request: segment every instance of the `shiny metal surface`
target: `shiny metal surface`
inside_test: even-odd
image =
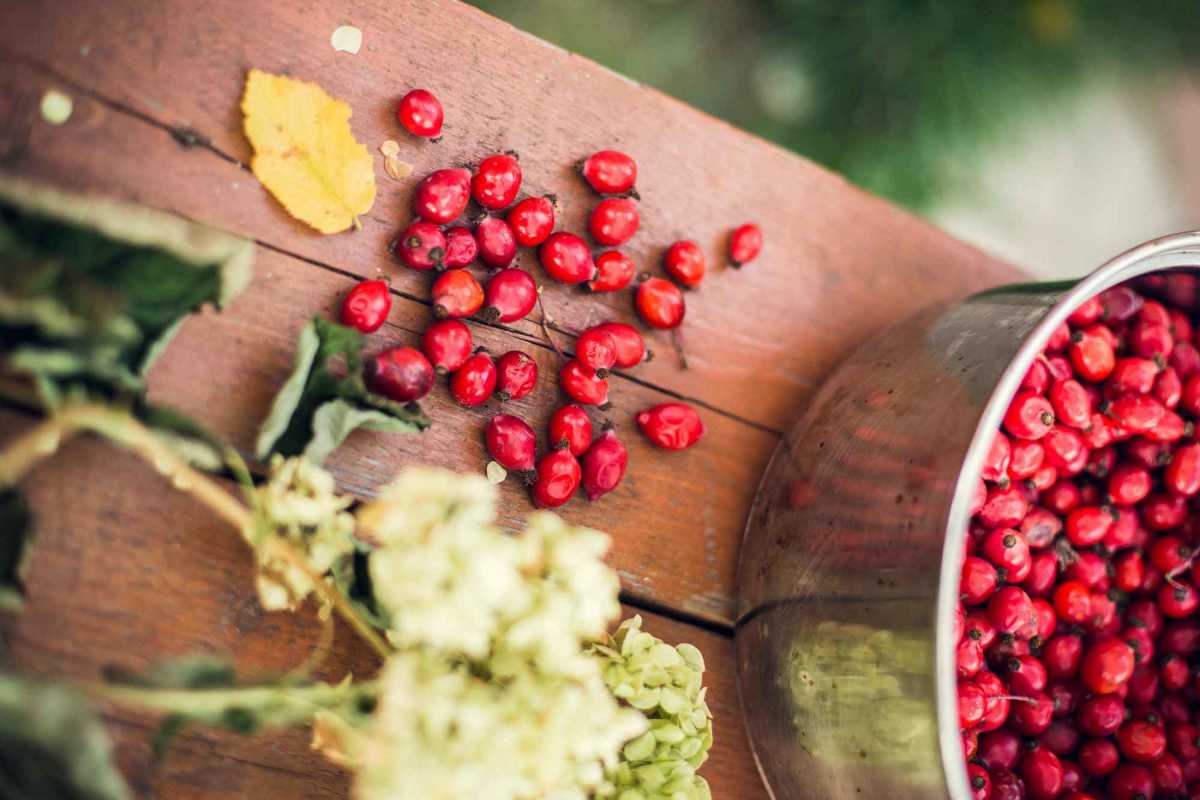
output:
[[[739,564],[739,608],[736,636],[739,688],[756,759],[775,800],[968,798],[957,720],[952,627],[968,508],[985,453],[1012,394],[1052,330],[1082,301],[1105,289],[1146,273],[1200,266],[1200,232],[1158,239],[1120,255],[1077,283],[1024,284],[987,291],[960,303],[932,308],[862,345],[826,380],[797,424],[781,442],[765,474],[749,518]]]

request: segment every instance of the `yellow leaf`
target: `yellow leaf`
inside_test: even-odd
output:
[[[372,157],[366,147],[355,140],[348,123],[352,113],[348,104],[333,98],[318,85],[252,69],[248,74],[242,104],[245,132],[255,152],[251,166],[256,177],[293,216],[323,233],[336,233],[358,225],[357,217],[367,212],[373,204],[376,192]]]

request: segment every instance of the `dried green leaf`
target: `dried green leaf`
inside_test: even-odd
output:
[[[36,798],[40,800],[129,800],[131,793],[111,760],[111,745],[104,728],[84,697],[66,687],[36,683],[10,674],[0,673],[0,796],[7,798]]]
[[[363,382],[361,353],[365,338],[357,330],[315,317],[301,330],[292,373],[281,388],[260,431],[256,444],[256,454],[261,460],[274,453],[290,456],[304,454],[319,464],[356,427],[398,432],[417,432],[428,427],[431,422],[423,413],[369,392]]]

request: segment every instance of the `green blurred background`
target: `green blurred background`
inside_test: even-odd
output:
[[[994,194],[1004,194],[1004,161],[1037,174],[1059,170],[1077,184],[1079,194],[1098,190],[1088,177],[1116,171],[1114,191],[1127,193],[1131,169],[1152,195],[1160,185],[1168,203],[1129,197],[1129,204],[1157,214],[1126,234],[1159,233],[1193,219],[1189,186],[1180,186],[1169,162],[1182,156],[1163,150],[1147,160],[1144,150],[1162,147],[1163,127],[1185,125],[1178,117],[1180,81],[1200,58],[1200,3],[1193,1],[1062,0],[642,0],[472,0],[477,5],[527,31],[586,56],[822,163],[866,188],[931,217],[997,250],[1015,249],[1001,240],[1027,235],[1001,231]],[[1134,142],[1104,139],[1130,126],[1142,129]],[[1032,165],[1023,163],[1046,142],[1063,140]],[[1034,253],[1035,260],[1055,260],[1053,252]]]

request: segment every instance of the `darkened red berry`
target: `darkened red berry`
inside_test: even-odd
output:
[[[450,386],[452,395],[461,405],[469,407],[479,406],[488,400],[494,392],[497,381],[497,371],[493,359],[485,352],[481,350],[472,355],[452,376]]]
[[[696,444],[706,433],[706,427],[699,415],[690,405],[680,402],[667,402],[639,412],[636,419],[639,427],[645,436],[653,443],[659,447],[672,450],[683,450]]]
[[[462,321],[455,319],[447,319],[433,322],[423,334],[422,345],[424,353],[438,374],[445,374],[458,370],[470,357],[473,345],[470,330]]]
[[[565,394],[573,400],[584,405],[595,405],[603,407],[608,406],[608,384],[607,380],[597,375],[596,371],[585,365],[577,359],[571,359],[564,364],[560,371],[560,386]]]
[[[454,269],[465,267],[472,263],[476,258],[478,250],[474,234],[467,227],[457,226],[445,230],[446,248],[442,263],[443,268]]]
[[[507,153],[489,156],[481,162],[471,180],[471,195],[479,205],[487,209],[502,209],[512,204],[519,192],[522,180],[522,172],[516,154]]]
[[[492,458],[508,470],[527,472],[534,469],[536,452],[536,435],[533,430],[527,423],[515,416],[507,414],[499,414],[489,421],[485,434],[488,451]]]
[[[1142,720],[1133,720],[1121,726],[1116,735],[1117,743],[1124,757],[1133,761],[1144,763],[1150,763],[1156,760],[1165,752],[1167,743],[1165,730],[1162,725]]]
[[[649,358],[642,335],[638,329],[625,323],[615,322],[608,322],[595,327],[595,329],[607,332],[612,338],[615,346],[616,356],[615,366],[619,368],[628,368],[636,366]]]
[[[537,301],[538,296],[536,283],[528,273],[518,268],[509,268],[497,272],[488,280],[485,290],[485,305],[482,315],[486,320],[507,323],[522,319],[532,310]]]
[[[426,221],[437,224],[446,224],[458,218],[466,209],[470,196],[470,171],[460,168],[449,168],[435,171],[422,180],[415,191],[413,203],[413,212]]]
[[[392,244],[391,248],[397,257],[408,267],[419,270],[428,270],[442,267],[447,245],[447,241],[441,229],[429,222],[418,221],[409,225]]]
[[[706,260],[702,249],[694,241],[684,240],[675,242],[668,248],[663,260],[664,269],[676,282],[687,288],[694,288],[699,286],[703,280],[706,270]]]
[[[397,119],[408,132],[416,136],[427,138],[435,138],[440,136],[444,119],[444,110],[438,98],[426,89],[414,89],[406,94],[400,101],[396,110]]]
[[[439,318],[464,318],[475,314],[483,306],[484,292],[476,279],[468,270],[456,269],[442,273],[433,284],[431,291],[434,315]]]
[[[746,223],[736,228],[730,235],[728,251],[729,264],[735,268],[754,260],[759,254],[763,245],[763,236],[759,227],[752,223]]]
[[[1022,760],[1019,768],[1027,790],[1027,797],[1031,800],[1054,800],[1062,790],[1063,772],[1061,763],[1056,755],[1046,748],[1037,748],[1026,754]]]
[[[364,373],[365,382],[371,391],[398,402],[405,403],[417,400],[429,393],[434,381],[434,370],[427,358],[419,351],[411,347],[393,347],[378,354],[366,362]]]
[[[535,506],[542,508],[554,508],[565,504],[574,494],[580,484],[582,473],[577,458],[566,449],[556,449],[542,457],[537,464],[536,480],[532,488],[532,494]]]
[[[638,230],[640,219],[637,202],[629,198],[621,197],[610,197],[602,200],[595,206],[589,216],[589,231],[593,239],[599,244],[605,246],[619,246],[628,241]]]
[[[577,339],[575,351],[575,356],[582,364],[600,373],[600,377],[604,377],[608,370],[616,364],[617,356],[617,345],[611,333],[601,325],[584,331]]]
[[[985,768],[975,763],[968,763],[967,767],[969,788],[971,800],[990,800],[992,796],[991,783],[989,774]]]
[[[624,476],[628,462],[628,453],[612,428],[606,428],[586,452],[581,460],[583,486],[590,501],[594,501],[615,489]]]
[[[1128,644],[1116,637],[1110,637],[1091,643],[1085,654],[1081,671],[1082,680],[1089,690],[1097,694],[1110,694],[1116,691],[1130,679],[1135,666],[1135,659],[1133,651]]]
[[[352,327],[364,333],[370,333],[379,329],[386,320],[391,307],[391,297],[388,283],[383,280],[370,280],[360,282],[347,293],[341,304],[339,318],[342,324]]]
[[[567,284],[575,284],[590,280],[594,277],[596,270],[589,246],[578,236],[569,232],[559,231],[550,235],[539,249],[539,261],[548,275],[555,280]]]
[[[662,278],[650,277],[639,284],[636,297],[636,306],[641,319],[654,328],[669,329],[677,327],[682,323],[686,310],[685,303],[682,293],[676,285]]]
[[[508,267],[516,257],[517,245],[513,232],[505,220],[494,217],[485,217],[477,223],[474,233],[480,259],[490,268],[501,269]]]
[[[621,152],[612,150],[603,150],[595,153],[579,164],[579,171],[592,189],[601,194],[624,194],[633,191],[637,178],[637,166],[633,158]]]
[[[1120,761],[1120,754],[1116,745],[1111,739],[1103,738],[1094,738],[1083,742],[1078,751],[1079,765],[1088,776],[1100,777],[1108,774],[1115,770]]]
[[[549,440],[552,447],[566,446],[574,456],[581,456],[588,450],[592,442],[592,423],[586,411],[578,405],[568,404],[557,409],[549,421]]]
[[[555,224],[556,210],[553,197],[549,196],[527,197],[518,203],[508,212],[507,220],[519,245],[526,247],[535,247],[543,243],[552,232]]]
[[[496,360],[497,376],[496,396],[502,401],[519,400],[527,396],[535,387],[538,374],[537,362],[526,353],[513,350],[502,355]]]
[[[588,282],[588,289],[594,292],[604,292],[615,291],[626,288],[632,281],[636,272],[636,267],[632,259],[617,250],[608,250],[595,257],[596,274],[594,279]]]

